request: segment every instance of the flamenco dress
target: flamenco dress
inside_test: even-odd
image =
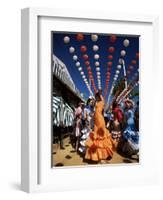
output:
[[[126,111],[127,124],[126,128],[123,133],[123,138],[125,142],[124,146],[123,146],[122,150],[124,153],[128,153],[130,155],[137,154],[139,150],[139,136],[138,131],[136,131],[134,120],[134,114],[133,110],[129,109],[131,110]]]
[[[112,158],[113,154],[115,149],[114,142],[109,131],[105,128],[105,123],[104,118],[102,113],[104,108],[104,101],[101,101],[97,102],[95,107],[94,122],[94,129],[91,133],[90,131],[89,137],[86,141],[85,143],[86,145],[86,151],[85,158],[91,160],[96,161],[105,160],[108,158]]]

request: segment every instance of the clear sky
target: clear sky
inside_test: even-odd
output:
[[[86,53],[89,57],[90,65],[93,75],[96,87],[98,87],[97,80],[96,68],[94,64],[96,60],[94,58],[94,54],[99,54],[100,57],[98,61],[100,62],[101,82],[102,89],[104,90],[105,86],[107,67],[107,62],[112,60],[111,74],[108,88],[107,97],[108,97],[113,80],[114,75],[117,68],[119,58],[121,58],[120,51],[125,49],[126,53],[124,57],[126,69],[129,69],[129,66],[132,65],[133,67],[129,76],[130,80],[136,72],[139,66],[138,58],[136,59],[136,55],[139,51],[139,39],[142,38],[138,36],[120,35],[116,35],[116,41],[111,43],[110,38],[111,34],[105,35],[107,34],[98,34],[98,39],[95,43],[91,39],[91,33],[86,33],[88,34],[83,33],[85,39],[78,41],[76,37],[78,33],[65,33],[53,32],[52,39],[53,49],[53,53],[66,65],[69,72],[76,86],[80,92],[84,94],[85,98],[88,98],[89,92],[75,64],[77,62],[73,60],[73,55],[77,55],[80,63],[88,79],[88,73],[82,57],[83,53],[80,50],[80,46],[84,45],[88,48]],[[123,46],[123,40],[128,39],[130,43],[128,47]],[[96,53],[92,49],[93,45],[99,45],[99,49]],[[112,46],[116,49],[113,53],[108,53],[108,48]],[[70,42],[67,44],[64,43],[64,37],[67,36],[70,38]],[[72,54],[68,51],[71,46],[75,48],[75,52]],[[123,70],[121,69],[117,80],[123,77]],[[108,55],[112,55],[114,59],[110,60],[108,59]],[[132,60],[136,60],[137,63],[136,65],[131,64]]]

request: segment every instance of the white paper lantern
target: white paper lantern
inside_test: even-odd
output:
[[[81,77],[84,79],[87,77],[84,75]]]
[[[91,35],[91,39],[94,43],[95,42],[98,40],[98,35],[94,34]]]
[[[121,50],[121,53],[120,53],[123,58],[126,54],[126,51],[125,50]]]
[[[69,50],[70,53],[74,53],[75,52],[75,48],[74,47],[70,47]]]
[[[116,74],[119,74],[121,72],[118,70],[116,70]]]
[[[100,72],[97,72],[97,75],[100,75]]]
[[[130,42],[128,41],[130,40],[126,39],[123,41],[123,45],[126,47],[128,47]]]
[[[119,64],[123,65],[121,64],[123,64],[123,59],[121,57],[119,60]]]
[[[118,78],[118,74],[116,74],[115,77]]]
[[[117,79],[115,76],[113,80],[116,81]]]
[[[78,58],[77,55],[74,55],[73,58],[74,61],[77,61]]]
[[[82,67],[79,67],[78,70],[81,71],[82,71]]]
[[[67,44],[70,42],[70,37],[66,36],[64,38],[64,43]]]
[[[98,55],[100,54],[95,54],[94,57],[94,59],[98,60],[100,56]]]
[[[82,75],[84,75],[84,72],[82,71],[79,73]]]
[[[76,62],[76,66],[79,67],[80,66],[80,62]]]
[[[99,49],[100,48],[96,45],[93,45],[93,51],[98,51]]]
[[[117,69],[121,70],[119,69],[121,69],[121,65],[117,65]]]
[[[100,68],[98,67],[96,67],[96,71],[100,71]]]
[[[95,65],[96,67],[100,65],[101,64],[97,61],[96,60]]]

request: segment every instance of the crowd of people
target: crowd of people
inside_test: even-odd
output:
[[[120,103],[117,103],[116,100],[111,104],[109,108],[105,108],[104,98],[103,98],[101,89],[99,90],[94,97],[89,97],[86,104],[82,102],[80,102],[75,110],[74,115],[73,136],[72,140],[72,144],[77,152],[81,154],[85,159],[90,160],[97,162],[103,162],[103,160],[112,159],[115,151],[127,157],[131,157],[139,154],[139,105],[137,101],[136,105],[132,100],[127,98],[123,99]]]

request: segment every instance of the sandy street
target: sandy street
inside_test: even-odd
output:
[[[71,144],[70,141],[69,137],[68,137],[63,140],[64,148],[65,149],[60,149],[60,148],[59,144],[53,144],[53,162],[53,166],[78,166],[92,164],[95,164],[90,161],[86,161],[83,157],[83,156],[78,154],[74,149]],[[113,158],[110,160],[105,161],[104,164],[108,164],[125,163],[138,163],[138,158],[137,156],[133,156],[131,160],[131,158],[126,158],[120,155],[116,152],[115,151]]]

